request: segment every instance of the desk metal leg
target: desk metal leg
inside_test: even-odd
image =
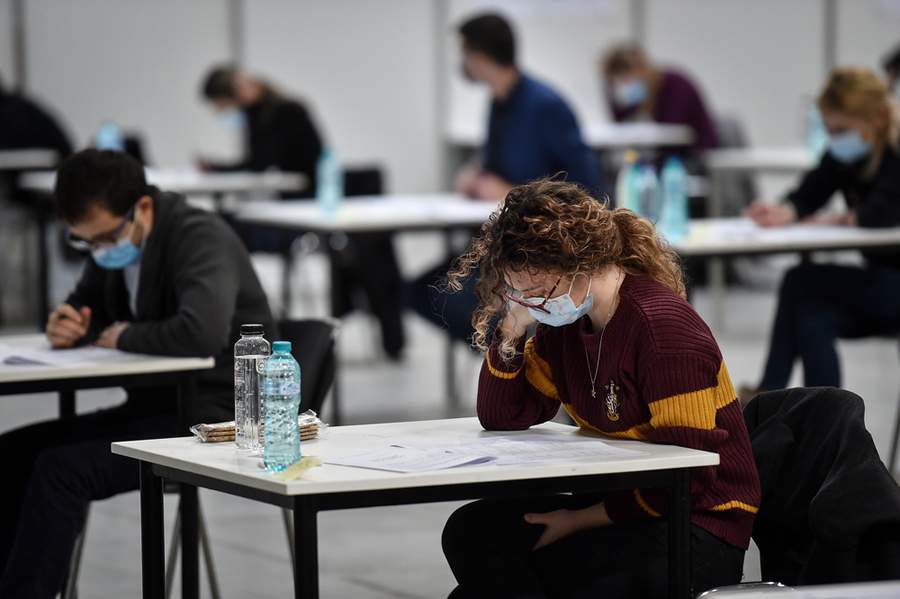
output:
[[[686,469],[673,470],[669,502],[668,535],[668,565],[669,595],[670,599],[691,599],[691,543],[690,520],[690,471]]]
[[[47,217],[43,215],[39,215],[37,220],[38,240],[38,277],[39,293],[36,320],[38,330],[43,331],[50,311],[49,272],[49,251],[47,243],[48,231],[48,226]]]
[[[67,391],[61,391],[58,393],[59,411],[59,419],[66,419],[73,418],[76,414],[76,400],[75,391],[69,390]]]
[[[192,485],[180,484],[180,491],[182,562],[182,599],[199,599],[199,543],[198,520],[198,489]]]
[[[295,545],[294,558],[294,583],[296,599],[315,599],[319,597],[317,539],[317,506],[314,498],[300,496],[295,498],[293,510],[294,514],[294,541]]]
[[[293,299],[292,286],[292,273],[295,266],[293,248],[291,247],[283,254],[282,259],[283,265],[281,299],[282,304],[281,309],[282,318],[286,320],[290,318]]]
[[[141,461],[140,466],[142,572],[142,586],[144,599],[163,599],[165,590],[165,571],[164,562],[165,558],[164,541],[163,504],[163,490],[162,479],[153,473],[152,465]]]
[[[459,395],[457,385],[457,374],[455,348],[455,342],[448,328],[446,334],[445,357],[445,392],[449,411],[455,415],[459,406]],[[454,258],[453,236],[451,231],[444,231],[445,251],[448,259]]]

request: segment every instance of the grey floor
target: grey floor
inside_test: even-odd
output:
[[[440,534],[444,521],[458,504],[440,504],[333,512],[320,515],[320,555],[322,596],[328,598],[361,597],[410,599],[444,597],[454,583],[440,551]],[[394,365],[380,359],[372,323],[364,317],[350,317],[342,332],[342,387],[346,420],[355,423],[444,417],[449,413],[442,391],[442,337],[415,316],[408,317],[410,343],[404,362]],[[274,508],[202,490],[200,498],[208,520],[221,587],[228,597],[289,597],[291,578],[286,542],[279,512]],[[132,493],[95,503],[88,532],[80,588],[82,597],[102,599],[139,596],[140,566],[138,494]],[[886,454],[900,386],[896,341],[870,340],[841,344],[846,386],[866,399],[867,424],[880,451]],[[774,303],[772,290],[733,291],[726,297],[727,322],[715,331],[736,384],[753,382],[759,374]],[[3,398],[0,431],[55,416],[55,400],[50,394]],[[295,314],[321,312],[324,282],[322,265],[313,260],[300,267]],[[406,270],[416,270],[440,252],[440,241],[426,237],[400,240],[401,256]],[[472,414],[478,359],[462,347],[458,353],[462,404],[454,413]],[[78,410],[85,412],[122,400],[119,389],[80,394]],[[261,258],[256,260],[264,284],[274,297],[278,297],[279,265],[274,261]],[[744,574],[749,580],[759,576],[756,553],[749,553]],[[711,311],[710,295],[700,292],[694,303],[705,318]],[[167,530],[171,529],[175,498],[166,498]],[[60,287],[72,275],[56,269],[55,281]]]

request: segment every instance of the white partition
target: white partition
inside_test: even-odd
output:
[[[837,64],[866,66],[881,72],[881,60],[887,52],[900,44],[900,0],[837,0]]]
[[[341,159],[352,162],[378,162],[387,167],[391,190],[400,192],[433,191],[440,180],[440,157],[435,36],[437,3],[423,0],[392,0],[388,2],[372,2],[365,0],[310,0],[304,1],[270,0],[266,2],[246,2],[244,35],[246,66],[270,78],[287,92],[306,99],[329,143],[333,144]]]
[[[14,75],[13,71],[14,67],[13,60],[14,55],[12,0],[0,0],[0,81],[8,90],[13,87],[14,79]]]
[[[113,119],[124,127],[138,129],[144,133],[150,160],[159,165],[185,165],[201,154],[234,155],[237,141],[234,134],[221,128],[199,98],[200,80],[210,63],[228,58],[227,2],[220,0],[153,0],[27,0],[25,17],[27,30],[26,53],[29,90],[62,117],[78,146],[88,142],[103,119]]]

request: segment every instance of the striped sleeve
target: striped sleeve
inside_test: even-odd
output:
[[[720,425],[722,411],[739,411],[735,393],[725,365],[721,358],[715,359],[707,353],[682,352],[678,353],[657,353],[643,363],[639,380],[640,391],[649,408],[651,425],[647,440],[651,442],[669,444],[715,452],[719,452],[730,436],[729,430]],[[636,489],[609,495],[605,500],[607,511],[613,523],[662,516],[668,509],[667,495],[664,491],[653,489]],[[703,496],[716,481],[718,467],[707,467],[692,471],[692,497]],[[742,500],[745,494],[739,489],[734,489],[735,496],[727,498],[734,501]],[[699,508],[713,509],[712,506],[693,506]]]
[[[545,351],[541,337],[541,326],[535,336],[526,341],[524,337],[519,341],[515,358],[509,362],[504,362],[499,353],[500,336],[496,334],[484,359],[479,380],[477,400],[477,413],[482,426],[489,430],[522,430],[552,419],[559,409],[559,393],[549,365],[543,357]]]

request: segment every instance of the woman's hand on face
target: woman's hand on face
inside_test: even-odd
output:
[[[757,224],[764,227],[776,227],[785,226],[797,221],[797,213],[793,206],[789,203],[782,203],[774,204],[760,201],[756,201],[744,211],[745,216],[749,217]]]
[[[536,321],[527,308],[514,302],[507,300],[508,306],[508,311],[501,324],[501,331],[504,337],[511,340],[518,339],[526,334],[528,327]]]

